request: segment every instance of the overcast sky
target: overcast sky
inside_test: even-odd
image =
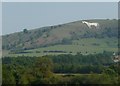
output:
[[[45,26],[52,25],[60,24],[74,21],[78,20],[87,19],[112,19],[117,18],[118,10],[117,2],[81,2],[72,3],[68,2],[59,3],[51,2],[46,3],[44,2],[3,2],[2,7],[2,27],[3,29],[2,34],[7,34],[16,32],[21,31],[25,28],[30,29],[32,29]]]

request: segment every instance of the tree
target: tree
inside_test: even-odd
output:
[[[23,29],[24,34],[25,33],[28,33],[28,30],[27,29]]]
[[[108,69],[104,69],[103,73],[110,75],[115,75],[116,73],[113,69],[107,68]]]
[[[40,72],[42,72],[44,77],[49,77],[49,74],[53,73],[52,72],[53,67],[52,69],[53,64],[51,59],[44,57],[42,57],[38,59],[36,63],[36,68],[39,68]]]
[[[41,58],[38,58],[35,64],[33,71],[33,76],[37,77],[36,78],[34,82],[31,84],[45,84],[48,80],[49,79],[53,76],[52,69],[53,65],[52,61],[48,58],[44,57],[39,57]],[[46,80],[47,80],[47,81],[46,82]],[[49,83],[50,83],[50,82],[49,81]],[[48,83],[47,82],[47,84],[48,84]]]
[[[7,65],[3,65],[2,68],[2,84],[16,84],[15,77],[13,76],[13,72],[12,72],[10,67]]]

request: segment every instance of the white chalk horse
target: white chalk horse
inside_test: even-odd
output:
[[[85,24],[90,28],[92,28],[92,26],[97,27],[95,28],[99,27],[99,24],[97,23],[92,23],[84,21],[81,22]]]

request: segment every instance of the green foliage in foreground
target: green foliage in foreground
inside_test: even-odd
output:
[[[120,72],[119,71],[120,69],[118,65],[120,64],[113,64],[109,61],[110,57],[108,56],[111,56],[110,53],[104,52],[103,54],[87,55],[86,56],[84,55],[79,54],[75,55],[64,55],[52,56],[34,57],[13,57],[4,57],[3,60],[3,85],[8,84],[16,85],[17,86],[19,84],[30,84],[28,85],[37,84],[76,84],[76,85],[79,84],[118,84],[119,82],[119,76]],[[99,57],[101,57],[99,64],[95,64],[94,61],[100,59]],[[93,57],[92,61],[89,59],[87,59],[87,57],[90,58]],[[79,59],[83,61],[84,62],[80,62],[78,61]],[[106,60],[107,65],[103,63]],[[108,57],[107,59],[104,57]],[[97,71],[93,71],[93,70],[97,70]],[[98,72],[98,69],[99,70],[101,71]],[[69,67],[71,68],[69,69],[68,67]],[[79,71],[82,70],[82,72]],[[57,73],[54,72],[58,71],[57,72]],[[85,72],[88,71],[90,72]],[[69,64],[67,65],[65,64]],[[80,65],[80,69],[79,67]],[[103,57],[105,58],[102,58]],[[60,67],[61,66],[63,67]],[[79,70],[76,70],[77,69]],[[70,71],[71,70],[73,71]]]

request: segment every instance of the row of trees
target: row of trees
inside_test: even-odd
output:
[[[111,63],[110,53],[106,52],[105,52],[101,54],[91,55],[83,55],[79,53],[76,55],[64,55],[52,56],[34,57],[20,56],[22,57],[6,57],[2,58],[3,63],[3,80],[3,85],[6,84],[12,84],[17,86],[19,84],[59,84],[110,84],[110,83],[114,84],[118,84],[118,76],[120,73],[119,71],[120,69],[118,65],[119,64],[115,64]],[[63,73],[66,75],[58,75],[55,73]],[[73,74],[78,73],[83,75],[71,75],[71,73]],[[98,64],[94,63],[98,60],[99,63]],[[93,57],[94,59],[91,58]],[[107,67],[106,65],[107,63]]]
[[[3,79],[3,84],[13,84],[17,86],[19,84],[33,84],[38,83],[38,82],[42,84],[43,83],[47,80],[45,79],[47,79],[51,78],[53,74],[51,70],[52,70],[52,63],[50,59],[44,58],[38,58],[35,63],[36,64],[32,64],[30,68],[30,65],[20,64],[22,65],[18,64],[19,62],[18,63],[16,59],[16,62],[8,64],[3,64],[3,76],[2,81]]]

